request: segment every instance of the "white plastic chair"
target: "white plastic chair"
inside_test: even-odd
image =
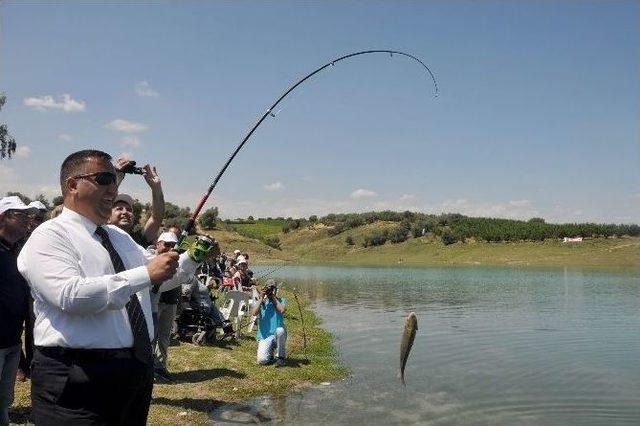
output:
[[[251,303],[252,296],[250,294],[240,291],[232,290],[225,293],[226,298],[223,306],[220,311],[225,319],[234,322],[235,319],[236,331],[236,338],[239,338],[241,333],[241,326],[243,317],[248,313]]]

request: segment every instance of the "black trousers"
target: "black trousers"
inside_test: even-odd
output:
[[[33,417],[37,426],[114,425],[145,425],[151,399],[153,380],[153,362],[144,364],[134,358],[132,350],[125,349],[115,350],[92,350],[36,347],[32,365],[31,389]]]
[[[28,377],[30,374],[30,365],[33,359],[34,343],[33,328],[34,330],[35,316],[33,310],[33,300],[30,294],[28,300],[29,312],[24,324],[24,351],[21,350],[19,366],[20,370]]]

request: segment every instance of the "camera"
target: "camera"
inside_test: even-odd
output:
[[[268,297],[272,297],[277,289],[277,286],[274,284],[268,284],[265,288],[265,295]]]
[[[130,161],[120,168],[121,173],[132,174],[136,174],[143,175],[145,170],[141,167],[136,167],[136,161]]]

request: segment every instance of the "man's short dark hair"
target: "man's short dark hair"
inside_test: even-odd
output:
[[[102,159],[108,161],[112,159],[110,155],[104,152],[97,150],[82,150],[70,154],[62,163],[60,171],[60,183],[63,196],[66,195],[66,180],[70,177],[80,174],[83,165],[87,159],[92,158]]]

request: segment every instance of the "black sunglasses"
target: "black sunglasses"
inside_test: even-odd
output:
[[[21,219],[27,219],[29,216],[26,212],[17,210],[9,210],[5,212],[7,214],[14,217]]]
[[[117,178],[115,174],[111,172],[97,172],[88,174],[73,176],[74,179],[87,179],[92,178],[92,180],[99,185],[105,186],[117,183]]]

